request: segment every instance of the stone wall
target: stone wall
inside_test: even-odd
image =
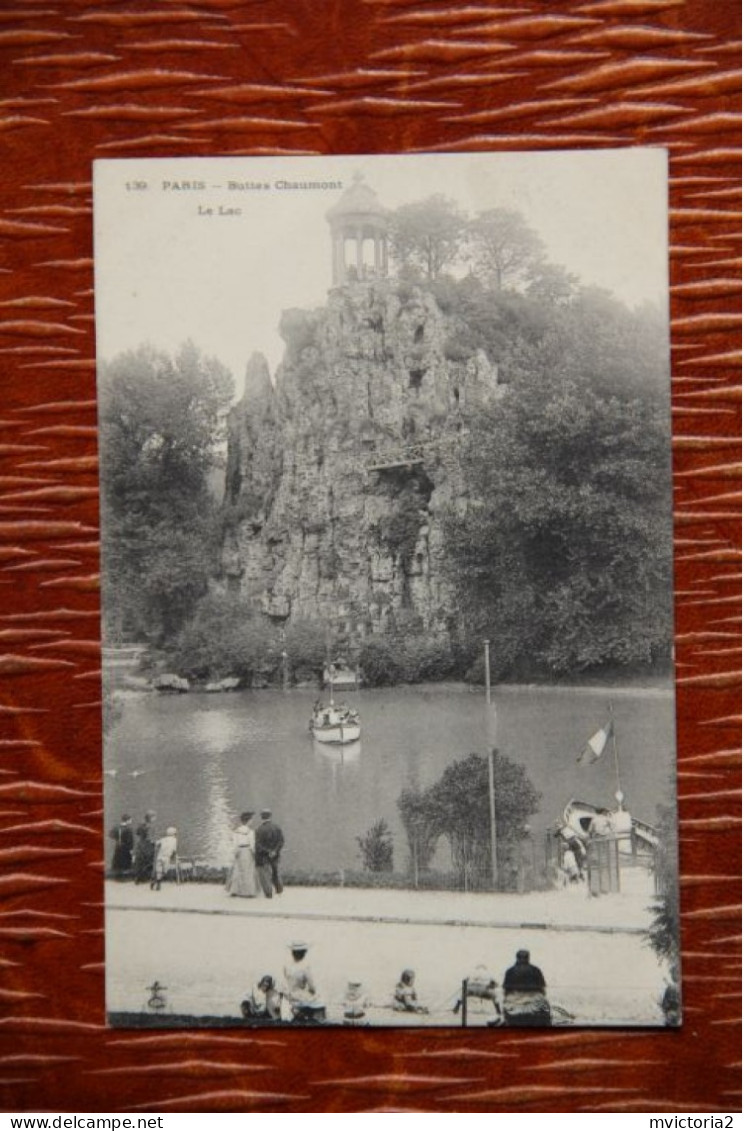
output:
[[[416,617],[430,635],[446,635],[454,608],[443,565],[442,513],[468,498],[457,455],[470,415],[500,393],[495,369],[481,352],[465,362],[447,360],[444,347],[454,325],[427,291],[383,281],[367,281],[334,288],[322,310],[285,312],[279,326],[287,348],[273,385],[264,358],[255,354],[248,365],[245,394],[230,416],[226,488],[226,530],[223,551],[223,584],[278,620],[316,618],[350,641],[384,631],[402,617]],[[405,454],[416,463],[390,467]]]

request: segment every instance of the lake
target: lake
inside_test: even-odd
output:
[[[165,695],[121,692],[121,715],[107,738],[104,762],[107,829],[128,811],[138,823],[146,809],[156,810],[158,836],[171,824],[178,826],[180,853],[223,865],[230,859],[231,831],[241,810],[271,808],[286,837],[285,869],[329,870],[361,868],[356,839],[383,817],[393,832],[396,871],[406,870],[408,853],[395,802],[403,788],[424,788],[438,779],[451,760],[486,749],[484,691],[450,684],[363,690],[345,695],[345,701],[360,711],[362,740],[345,749],[324,747],[310,737],[308,726],[316,691],[249,690],[225,694]],[[523,765],[541,796],[541,806],[530,822],[537,845],[571,797],[611,807],[616,787],[614,761],[609,745],[597,764],[580,768],[575,760],[589,737],[607,721],[607,703],[612,700],[623,790],[629,810],[637,817],[655,824],[657,804],[668,802],[673,788],[675,732],[672,690],[511,686],[494,688],[492,695],[498,718],[498,750]]]

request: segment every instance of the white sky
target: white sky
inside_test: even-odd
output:
[[[529,153],[269,158],[169,158],[96,161],[94,178],[96,305],[98,356],[106,359],[146,341],[171,353],[189,337],[205,352],[216,356],[232,370],[239,394],[247,360],[255,349],[265,353],[273,373],[284,352],[277,330],[282,309],[322,306],[331,283],[331,246],[326,214],[343,190],[279,191],[273,187],[277,179],[339,181],[347,188],[358,170],[388,209],[441,192],[470,214],[496,207],[518,208],[544,241],[549,259],[578,275],[584,284],[605,287],[631,306],[649,299],[666,310],[668,288],[667,157],[665,149],[630,149]],[[271,191],[227,191],[228,180],[269,182]],[[162,182],[205,181],[205,191],[165,190]],[[218,206],[241,208],[241,216],[217,216]],[[135,180],[147,182],[146,190],[127,189]],[[215,215],[199,214],[199,207],[214,209]]]

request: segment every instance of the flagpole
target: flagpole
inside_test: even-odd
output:
[[[490,839],[491,859],[491,877],[494,890],[498,887],[497,841],[495,804],[495,787],[494,758],[496,750],[492,742],[491,729],[492,725],[491,714],[490,646],[490,640],[484,640],[485,683],[486,699],[486,731],[488,774],[489,796]]]
[[[616,730],[612,703],[610,702],[608,707],[610,718],[615,771],[616,775],[617,790],[615,795],[619,806],[622,807],[624,796],[621,785],[618,752],[616,738]]]

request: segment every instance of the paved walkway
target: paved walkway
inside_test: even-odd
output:
[[[590,899],[584,885],[536,893],[475,893],[315,887],[289,887],[281,896],[268,900],[262,897],[250,900],[230,897],[220,885],[203,883],[165,883],[160,891],[151,891],[147,885],[109,881],[106,886],[107,909],[230,915],[302,921],[344,921],[515,929],[595,931],[602,933],[641,933],[647,928],[653,895],[653,879],[642,869],[622,872],[622,892]]]

